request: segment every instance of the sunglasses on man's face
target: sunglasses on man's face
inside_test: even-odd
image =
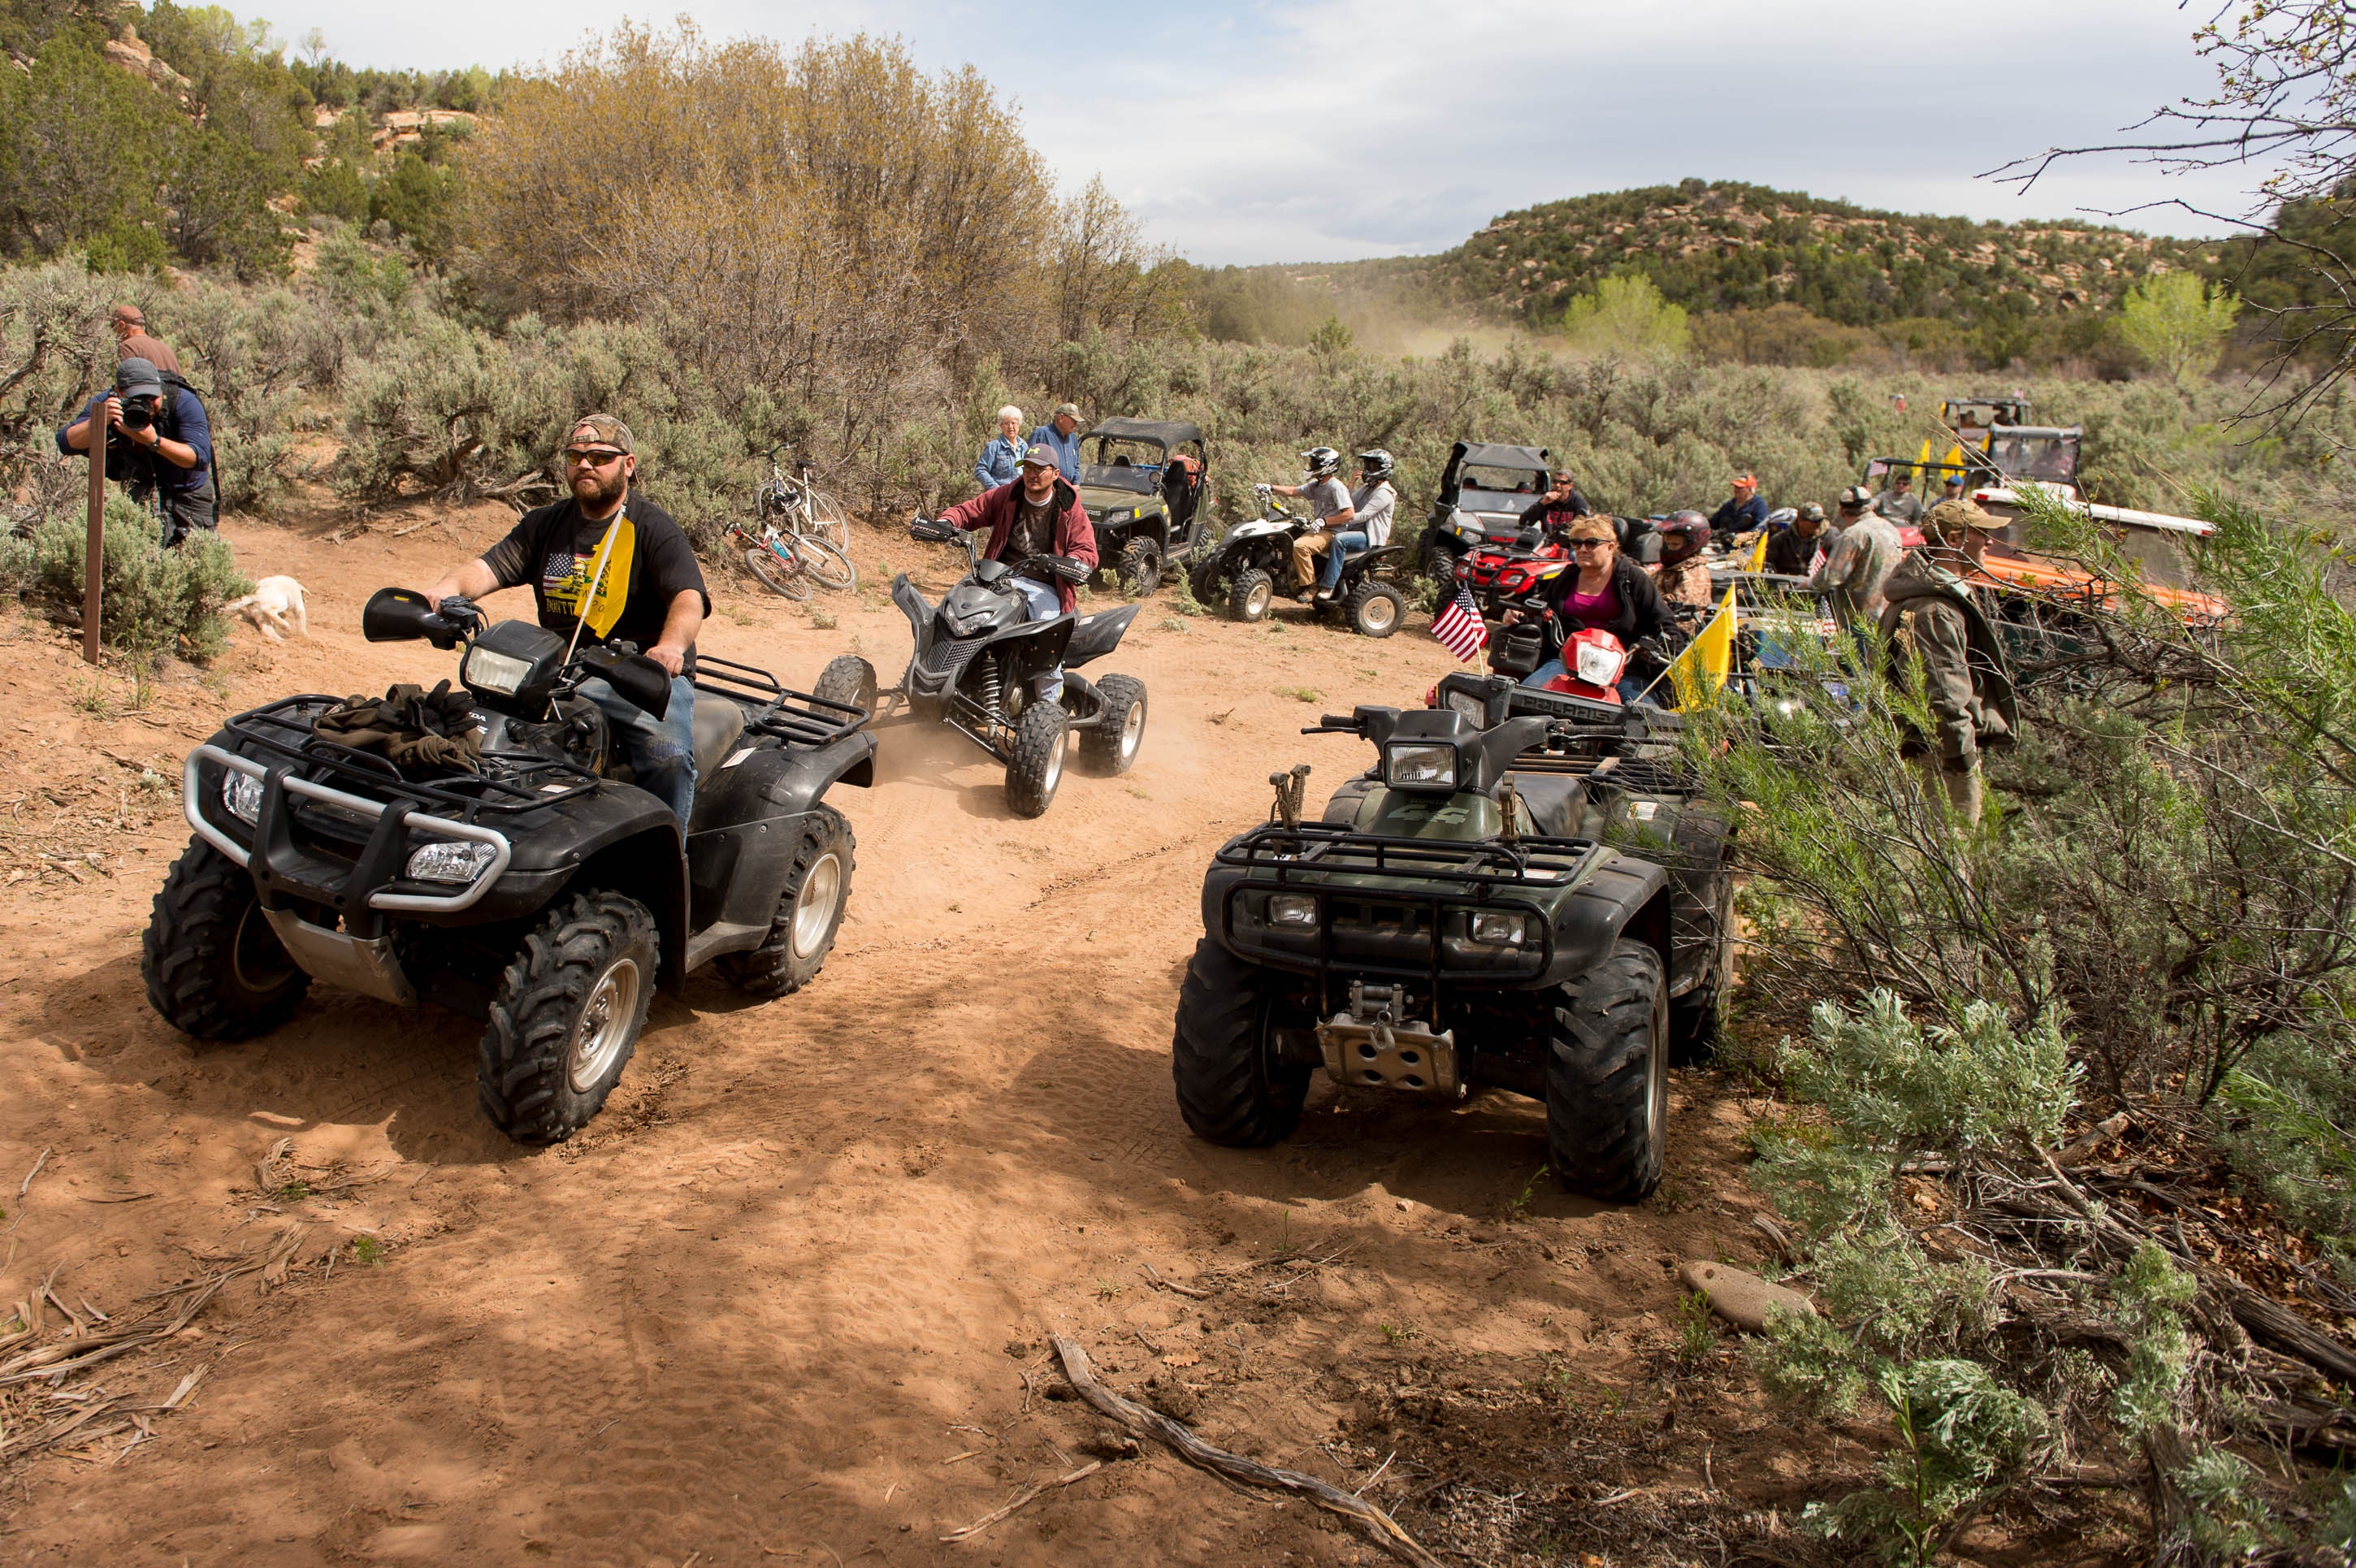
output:
[[[562,453],[564,459],[569,467],[589,468],[601,468],[626,455],[616,450],[571,448]]]

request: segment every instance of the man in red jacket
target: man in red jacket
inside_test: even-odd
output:
[[[1016,479],[945,510],[940,521],[963,530],[989,529],[983,556],[1017,565],[1035,556],[1067,556],[1093,569],[1100,563],[1092,525],[1073,485],[1062,478],[1055,450],[1039,443],[1025,453]],[[1012,579],[1024,596],[1033,621],[1073,610],[1077,601],[1074,586],[1034,567],[1032,575],[1018,574]],[[1059,699],[1064,680],[1059,665],[1038,682],[1039,695],[1047,702]]]

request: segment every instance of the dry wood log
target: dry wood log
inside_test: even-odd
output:
[[[1267,1466],[1207,1444],[1183,1423],[1105,1389],[1094,1380],[1085,1348],[1067,1337],[1051,1337],[1061,1370],[1075,1394],[1091,1408],[1137,1435],[1162,1443],[1187,1462],[1230,1481],[1303,1496],[1321,1508],[1353,1520],[1378,1546],[1394,1557],[1420,1568],[1442,1568],[1441,1561],[1421,1546],[1384,1510],[1319,1479],[1296,1471]]]
[[[2356,1351],[2318,1330],[2303,1317],[2270,1299],[2213,1273],[2207,1273],[2203,1281],[2223,1296],[2237,1321],[2258,1341],[2305,1361],[2338,1383],[2356,1385]]]

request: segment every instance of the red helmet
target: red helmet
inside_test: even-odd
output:
[[[1711,535],[1711,530],[1708,521],[1699,511],[1688,510],[1674,513],[1660,525],[1658,530],[1663,541],[1660,559],[1663,564],[1673,564],[1689,558],[1697,553],[1706,546]]]

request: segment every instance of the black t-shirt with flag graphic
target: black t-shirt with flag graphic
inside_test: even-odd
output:
[[[709,616],[712,605],[698,562],[682,531],[667,511],[632,493],[617,516],[602,521],[585,519],[573,498],[523,514],[510,532],[480,557],[503,588],[530,584],[541,627],[569,636],[587,602],[584,640],[633,642],[642,652],[659,640],[671,601],[681,592],[695,591]],[[615,537],[600,588],[593,589],[589,580],[608,530],[619,526]],[[692,675],[695,657],[691,646],[682,671]]]

